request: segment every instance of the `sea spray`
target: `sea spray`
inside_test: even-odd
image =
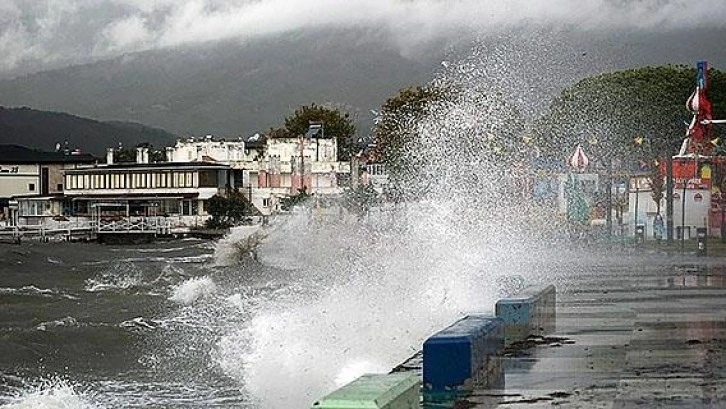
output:
[[[95,409],[100,407],[91,403],[90,398],[83,393],[79,392],[75,386],[63,380],[57,379],[52,380],[46,380],[37,385],[31,386],[20,392],[14,397],[9,399],[3,407],[5,409]]]
[[[226,266],[231,265],[238,261],[242,257],[253,254],[257,245],[264,235],[261,225],[252,225],[250,226],[241,226],[233,227],[227,235],[219,241],[215,249],[215,265],[220,266]]]
[[[220,366],[260,400],[259,406],[267,408],[303,407],[328,391],[366,372],[385,372],[417,351],[427,336],[468,312],[490,312],[496,295],[496,276],[509,273],[517,254],[503,252],[486,237],[469,237],[466,229],[450,228],[450,207],[443,204],[422,203],[395,210],[395,215],[380,216],[385,222],[378,223],[377,217],[336,224],[323,228],[291,219],[296,228],[282,226],[270,234],[258,249],[260,262],[282,268],[294,268],[290,263],[297,259],[297,269],[286,291],[271,293],[258,299],[250,319],[239,328],[221,337],[218,343],[218,361]]]
[[[172,288],[172,293],[169,299],[180,304],[188,305],[201,298],[209,297],[213,295],[217,292],[217,286],[211,278],[206,276],[191,278],[177,285]]]

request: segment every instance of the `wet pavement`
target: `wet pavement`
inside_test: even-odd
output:
[[[692,263],[675,262],[640,268],[606,270],[572,275],[558,279],[557,320],[556,332],[545,338],[537,339],[527,348],[510,351],[504,359],[505,389],[496,391],[479,390],[457,404],[457,408],[710,408],[726,408],[726,277],[726,264],[721,260],[693,258]]]

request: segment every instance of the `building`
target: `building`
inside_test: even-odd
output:
[[[163,217],[174,228],[183,229],[202,226],[210,216],[205,209],[205,202],[215,195],[225,193],[226,189],[235,184],[229,165],[215,162],[168,162],[148,163],[148,154],[144,154],[145,148],[139,148],[136,163],[113,163],[113,151],[109,150],[106,163],[93,166],[70,169],[65,172],[65,192],[63,213],[72,216],[89,218],[93,220],[136,217]]]
[[[50,216],[57,215],[53,208],[52,202],[63,193],[65,187],[63,173],[68,170],[96,163],[98,159],[89,154],[61,151],[51,152],[41,151],[18,145],[10,144],[0,144],[0,221],[12,221],[11,212],[15,213],[18,208],[18,200],[29,202],[25,205],[28,209],[33,208],[33,213]]]
[[[337,161],[338,152],[336,138],[311,135],[292,138],[268,138],[263,135],[256,134],[247,138],[234,140],[216,139],[210,136],[200,139],[191,138],[184,141],[178,141],[174,147],[166,149],[168,161],[176,163],[206,161],[231,166],[232,186],[245,193],[248,198],[263,215],[269,215],[280,210],[280,199],[296,195],[302,189],[319,196],[338,195],[341,191],[340,185],[346,184],[350,174],[350,163]]]
[[[726,234],[726,194],[723,193],[726,188],[726,162],[723,157],[687,155],[689,156],[673,156],[673,216],[674,236],[677,240],[682,237],[687,239],[695,237],[697,228],[706,228],[709,235],[719,237]],[[648,239],[653,237],[653,221],[660,207],[661,217],[665,219],[666,203],[665,191],[659,207],[653,199],[650,181],[651,175],[641,175],[630,178],[629,197],[629,210],[634,224],[643,224]],[[660,177],[667,178],[664,163],[660,170]]]

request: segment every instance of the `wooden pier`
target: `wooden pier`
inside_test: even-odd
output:
[[[94,240],[95,234],[91,226],[82,227],[80,226],[72,226],[60,228],[51,228],[41,225],[36,226],[28,225],[22,226],[9,226],[0,228],[0,241],[9,241],[20,244],[24,240],[29,239],[43,242],[47,242],[51,240],[73,241],[80,240]]]
[[[25,225],[0,227],[0,241],[8,241],[19,243],[25,240],[37,240],[42,242],[57,241],[97,240],[103,242],[151,241],[158,236],[163,236],[171,234],[171,224],[165,217],[118,217],[106,219],[101,218],[83,223],[72,222],[65,225],[60,224],[51,226],[43,225]]]

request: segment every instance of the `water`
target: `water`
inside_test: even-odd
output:
[[[1,294],[0,367],[0,403],[20,407],[122,408],[135,407],[194,408],[305,408],[321,396],[367,372],[386,372],[416,352],[426,337],[468,312],[490,312],[505,282],[545,280],[564,257],[553,249],[554,238],[533,227],[533,221],[550,222],[552,209],[524,205],[512,206],[502,183],[515,155],[495,157],[488,136],[509,127],[511,112],[494,93],[484,98],[483,88],[472,87],[486,71],[465,71],[458,65],[454,76],[465,91],[433,108],[430,116],[412,125],[420,135],[408,152],[415,164],[402,183],[426,180],[429,186],[419,186],[417,201],[379,207],[363,217],[337,212],[322,221],[303,211],[275,221],[262,232],[257,252],[249,254],[250,231],[241,229],[216,243],[192,240],[141,246],[105,246],[93,244],[30,244],[1,246],[0,281]]]
[[[379,207],[363,217],[335,212],[322,221],[303,212],[277,219],[257,236],[258,250],[250,255],[250,230],[240,229],[217,243],[190,240],[139,246],[106,246],[94,244],[32,244],[0,246],[0,403],[13,407],[127,408],[132,407],[194,408],[306,408],[319,397],[367,372],[386,372],[415,353],[425,338],[468,312],[491,313],[496,297],[508,289],[536,282],[564,282],[568,272],[633,261],[618,256],[594,254],[562,243],[562,233],[552,206],[540,206],[512,193],[508,180],[523,169],[519,160],[528,154],[517,139],[522,128],[509,100],[502,100],[501,83],[487,81],[497,75],[476,66],[491,64],[476,59],[452,65],[434,81],[453,81],[462,92],[431,107],[428,117],[406,125],[418,133],[406,152],[413,165],[399,180],[418,195],[416,201]]]
[[[361,221],[354,217],[321,225],[301,214],[269,227],[255,259],[239,253],[241,238],[233,235],[217,243],[194,240],[139,246],[111,246],[67,243],[0,245],[3,261],[0,274],[2,328],[0,332],[0,403],[16,408],[57,407],[84,408],[159,407],[171,408],[234,407],[304,408],[324,394],[366,372],[385,372],[415,353],[425,337],[468,311],[490,311],[504,276],[522,267],[542,277],[545,265],[537,261],[539,248],[528,246],[529,257],[515,248],[508,252],[487,238],[467,237],[468,232],[447,229],[441,206],[424,205],[382,211]]]

